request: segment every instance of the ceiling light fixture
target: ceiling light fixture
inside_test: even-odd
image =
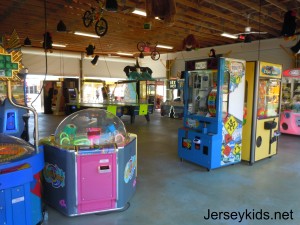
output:
[[[131,53],[129,53],[117,52],[118,55],[129,56],[133,56],[133,54]]]
[[[225,32],[221,34],[221,36],[233,39],[237,39],[238,37],[239,36],[235,35],[227,33],[226,34]]]
[[[144,11],[139,9],[135,9],[132,13],[138,15],[146,17],[147,15],[148,14]],[[160,20],[162,20],[158,17],[155,17],[155,19]]]
[[[100,38],[100,36],[96,35],[97,34],[83,32],[77,31],[75,31],[74,34],[77,35],[91,37],[96,38]]]
[[[52,46],[55,47],[67,47],[65,46],[67,45],[63,44],[52,43]]]
[[[143,52],[140,52],[139,57],[140,58],[144,58],[144,56]]]
[[[96,55],[91,62],[94,66],[97,65],[98,59],[99,59],[99,55]]]
[[[94,54],[95,46],[93,44],[89,44],[87,48],[86,47],[86,52],[87,56],[93,55]]]
[[[147,16],[146,12],[139,9],[135,9],[132,13],[138,15],[145,16],[146,17]]]
[[[57,25],[57,31],[60,32],[66,32],[67,28],[66,30],[66,26],[62,20],[61,19]]]
[[[27,36],[24,41],[24,46],[31,46],[31,41]]]
[[[169,49],[173,49],[173,46],[163,45],[159,44],[155,47],[160,48]]]

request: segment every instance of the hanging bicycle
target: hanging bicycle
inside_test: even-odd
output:
[[[152,44],[148,42],[144,42],[142,41],[137,43],[137,48],[139,52],[140,50],[140,56],[138,57],[142,58],[144,57],[143,53],[146,52],[150,52],[151,59],[156,61],[157,60],[160,58],[160,54],[157,50],[156,48],[157,44],[158,43]]]
[[[108,28],[108,24],[106,20],[103,18],[104,6],[105,1],[103,0],[96,0],[98,4],[98,10],[95,9],[97,8],[91,7],[90,10],[85,11],[85,12],[82,19],[83,19],[83,23],[85,27],[90,27],[91,25],[91,24],[95,23],[95,30],[96,34],[102,37],[103,36],[107,33]]]

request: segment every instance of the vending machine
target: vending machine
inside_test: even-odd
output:
[[[275,155],[277,152],[277,141],[280,134],[279,129],[280,97],[282,70],[282,65],[265,62],[254,61],[246,63],[246,86],[245,107],[245,111],[243,131],[243,138],[242,145],[243,143],[242,159],[252,164],[257,161]]]
[[[208,169],[208,170],[240,162],[241,161],[242,139],[243,105],[244,101],[245,79],[245,61],[243,60],[224,58],[218,58],[215,64],[211,64],[211,59],[194,61],[194,70],[185,72],[184,96],[184,108],[183,127],[178,130],[178,154],[180,158],[195,163]]]
[[[290,134],[296,135],[300,135],[300,71],[299,67],[294,69],[291,69],[283,71],[284,78],[282,84],[282,101],[281,105],[280,126],[280,132]]]

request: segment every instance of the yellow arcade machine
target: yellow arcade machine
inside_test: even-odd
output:
[[[278,136],[280,135],[279,128],[280,100],[281,81],[282,73],[282,65],[265,62],[251,61],[246,63],[246,84],[243,133],[243,137],[242,144],[243,148],[242,155],[242,160],[248,161],[250,165],[259,160],[270,157],[277,154]]]

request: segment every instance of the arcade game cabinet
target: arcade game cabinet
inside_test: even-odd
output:
[[[245,107],[245,111],[243,131],[243,138],[242,145],[243,143],[242,160],[248,161],[250,165],[257,161],[274,155],[277,153],[279,130],[280,96],[281,85],[282,65],[265,62],[254,61],[246,63],[246,86]]]
[[[78,103],[79,101],[78,89],[79,85],[79,80],[75,78],[65,78],[63,82],[64,96],[66,105],[68,103]]]
[[[243,106],[244,102],[245,70],[245,61],[236,59],[222,58],[216,58],[213,64],[210,59],[204,60],[194,61],[194,70],[185,72],[184,96],[184,108],[183,127],[178,130],[178,154],[180,158],[194,163],[204,167],[209,170],[240,162],[241,161],[242,139]]]
[[[44,113],[47,114],[60,115],[64,115],[65,113],[65,101],[63,85],[63,81],[44,81],[43,86],[44,84]]]
[[[45,157],[45,166],[43,172],[44,181],[43,185],[45,194],[44,201],[65,215],[70,216],[75,216],[99,212],[118,211],[126,209],[136,190],[137,153],[136,144],[137,140],[136,136],[127,133],[123,122],[116,116],[106,110],[98,109],[83,109],[72,114],[65,118],[58,126],[53,136],[42,139],[40,143],[44,143]]]
[[[7,94],[7,84],[5,80],[0,81],[0,96],[1,100],[0,107],[0,133],[3,133],[24,139],[25,141],[29,141],[28,121],[29,117],[28,110],[23,108],[15,107],[9,100]],[[16,104],[20,105],[25,106],[27,105],[26,98],[25,75],[17,73],[14,81],[11,81],[12,95],[12,101]]]
[[[165,102],[161,104],[161,116],[167,116],[171,118],[182,118],[184,113],[183,95],[184,79],[170,79],[166,81],[166,88],[167,86],[166,95],[166,100]]]
[[[138,83],[138,94],[140,103],[147,103],[155,105],[156,103],[155,99],[156,97],[156,81],[154,80],[139,80]]]
[[[51,108],[53,113],[53,115],[65,115],[65,101],[63,85],[63,81],[56,81],[54,84],[52,100],[51,104]]]
[[[35,150],[33,146],[21,139],[11,136],[6,135],[1,133],[0,136],[0,213],[0,224],[21,225],[35,225],[43,220],[42,215],[41,187],[40,172],[43,168],[44,164],[44,157],[42,147],[40,147],[39,151]]]
[[[281,106],[280,127],[280,132],[283,133],[296,135],[300,135],[300,71],[299,67],[294,69],[291,69],[283,71],[283,75],[285,79],[283,80],[282,87],[282,102]]]
[[[9,104],[4,103],[1,110],[1,126],[2,132],[0,135],[0,224],[15,225],[35,225],[41,223],[42,219],[41,192],[41,188],[39,176],[44,164],[44,159],[43,148],[37,146],[38,132],[38,123],[36,111],[28,107],[16,104],[13,100],[11,82],[18,79],[17,74],[21,68],[21,57],[22,53],[18,51],[13,51],[8,53],[0,46],[0,81],[7,81],[7,97]],[[34,113],[35,134],[34,138],[35,142],[34,146],[21,139],[10,135],[16,135],[20,130],[20,125],[23,123],[18,120],[21,111],[17,109],[28,110]]]

